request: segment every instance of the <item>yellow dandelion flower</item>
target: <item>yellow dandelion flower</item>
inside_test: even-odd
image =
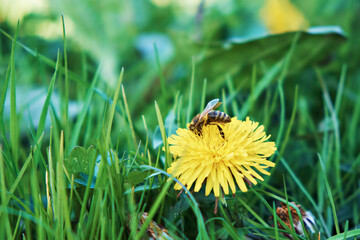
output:
[[[269,167],[274,167],[275,164],[267,159],[276,151],[275,142],[267,142],[270,136],[266,136],[263,126],[256,122],[251,121],[247,117],[245,121],[238,120],[235,116],[230,122],[225,124],[217,123],[221,127],[223,132],[222,136],[217,125],[207,125],[203,126],[201,136],[187,129],[178,128],[177,135],[169,136],[170,152],[175,160],[167,170],[171,174],[189,189],[194,185],[194,191],[198,192],[204,183],[206,184],[205,193],[206,197],[213,190],[215,197],[219,197],[221,188],[225,194],[229,194],[229,186],[233,194],[235,194],[237,185],[241,191],[246,192],[247,188],[244,181],[250,182],[255,185],[257,184],[256,179],[263,181],[263,179],[258,172],[267,175],[271,175],[266,169]],[[181,189],[181,185],[176,183],[174,187],[177,191]]]
[[[303,30],[307,29],[309,26],[309,24],[299,9],[298,9],[288,0],[266,0],[264,5],[260,12],[260,16],[263,21],[265,25],[271,33],[280,33],[292,31]]]

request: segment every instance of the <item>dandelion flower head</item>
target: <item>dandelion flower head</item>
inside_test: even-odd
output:
[[[258,172],[267,175],[271,175],[266,169],[275,165],[272,161],[267,160],[276,150],[275,143],[267,141],[271,135],[266,136],[263,126],[256,122],[251,121],[248,117],[245,121],[238,120],[235,116],[229,123],[215,125],[211,124],[203,126],[201,136],[187,129],[178,128],[177,135],[169,136],[170,152],[175,159],[167,171],[170,173],[189,189],[194,185],[194,191],[198,192],[201,188],[206,183],[205,192],[206,197],[213,190],[215,197],[219,197],[221,188],[225,194],[229,194],[229,186],[232,193],[236,194],[236,184],[241,191],[246,192],[247,188],[245,181],[256,185],[258,180],[264,180]],[[174,187],[177,191],[181,189],[181,185],[176,183]],[[219,127],[221,127],[224,135],[220,134]]]
[[[265,0],[264,5],[260,12],[260,16],[263,21],[265,25],[272,34],[281,33],[300,30],[306,30],[309,26],[308,22],[300,10],[288,0]]]

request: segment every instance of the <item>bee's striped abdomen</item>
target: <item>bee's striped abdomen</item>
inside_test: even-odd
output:
[[[208,121],[211,122],[230,122],[231,120],[230,116],[223,112],[219,111],[210,111],[208,114]]]

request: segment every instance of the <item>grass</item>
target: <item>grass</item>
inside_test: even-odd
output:
[[[213,9],[205,16],[204,41],[196,42],[168,33],[163,34],[171,39],[176,52],[171,60],[164,61],[162,44],[151,43],[153,59],[148,60],[137,52],[126,48],[113,49],[123,59],[117,79],[112,82],[106,77],[108,61],[95,58],[96,47],[79,46],[67,33],[67,15],[61,15],[62,27],[61,41],[43,39],[43,45],[31,42],[21,22],[13,28],[0,24],[0,110],[0,220],[0,239],[146,239],[148,228],[160,231],[157,224],[163,225],[174,239],[233,239],[237,238],[272,239],[285,239],[284,232],[296,239],[319,239],[343,239],[359,237],[360,204],[359,177],[360,156],[356,147],[359,143],[360,109],[358,56],[353,39],[358,35],[349,21],[358,19],[355,8],[360,8],[358,3],[346,3],[347,18],[338,23],[349,32],[348,40],[329,31],[316,36],[301,32],[271,36],[223,48],[211,43],[219,39],[221,28],[208,16],[212,16],[230,29],[233,17],[242,9],[239,4],[231,14],[222,15]],[[202,110],[208,101],[219,97],[224,104],[219,109],[242,120],[247,116],[263,125],[279,150],[269,159],[277,164],[268,177],[245,193],[239,191],[220,200],[218,213],[214,214],[215,196],[204,197],[204,187],[197,193],[187,189],[178,197],[173,185],[178,181],[166,172],[173,160],[167,139],[179,127],[185,128],[194,116]],[[299,235],[275,214],[280,202],[295,208],[293,202],[312,212],[316,221],[316,232]],[[126,25],[121,31],[123,44],[129,47],[134,42],[133,33],[140,34],[147,31],[138,21],[132,28]],[[169,21],[177,16],[173,9],[161,10],[152,6],[151,24],[146,27],[155,31],[156,14],[164,14]],[[313,21],[331,22],[331,16],[313,14]],[[36,108],[37,113],[27,111],[24,102],[31,106],[40,98],[44,99]],[[43,96],[32,96],[32,87],[44,88]],[[337,7],[336,3],[328,4],[329,13]],[[148,217],[139,225],[143,212],[148,212]],[[264,43],[271,45],[265,52],[260,50]],[[28,89],[27,94],[20,95],[22,86]],[[104,37],[111,45],[110,37],[104,32]],[[86,39],[96,39],[90,32]],[[305,50],[309,52],[308,57],[302,55]]]

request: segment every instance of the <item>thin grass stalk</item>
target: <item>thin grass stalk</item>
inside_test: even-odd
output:
[[[169,145],[167,139],[166,132],[163,120],[160,109],[156,101],[155,102],[155,107],[157,118],[159,125],[160,130],[163,142],[165,153],[165,170],[170,166],[170,162],[171,158],[170,154],[168,150],[169,149]]]
[[[222,103],[223,112],[228,112],[227,108],[227,104],[226,99],[225,89],[223,87],[222,92],[222,97],[223,105]]]
[[[286,110],[285,107],[285,103],[284,92],[282,84],[281,85],[279,81],[278,85],[278,89],[280,100],[280,122],[279,129],[277,135],[276,142],[276,146],[277,146],[281,145],[282,137],[285,126],[285,114]]]
[[[19,46],[32,56],[38,59],[47,66],[51,68],[55,68],[56,64],[56,62],[50,58],[37,52],[38,51],[34,50],[22,43],[17,40],[17,45]],[[69,78],[70,79],[77,82],[82,84],[89,85],[86,81],[82,79],[82,77],[77,74],[73,72],[69,72],[68,74]],[[14,41],[15,37],[13,37],[0,28],[0,33],[1,33],[6,37],[12,41]],[[64,67],[60,66],[59,67],[59,72],[64,73]]]
[[[340,80],[337,89],[338,89],[337,91],[335,103],[335,111],[337,116],[339,116],[339,113],[344,90],[344,86],[347,74],[347,64],[344,64],[342,67],[341,71]]]
[[[289,140],[293,124],[295,120],[295,118],[297,111],[298,93],[298,86],[296,86],[295,90],[294,99],[294,103],[290,120],[285,135],[284,139],[282,142],[282,144],[279,152],[275,161],[275,166],[271,169],[270,174],[270,175],[273,174],[280,160],[281,159],[287,145],[288,141]],[[267,179],[269,179],[268,177]]]
[[[19,137],[18,120],[16,102],[16,90],[15,67],[15,49],[17,42],[17,37],[19,29],[19,21],[18,21],[16,30],[14,38],[12,42],[12,46],[10,60],[10,66],[11,64],[10,71],[10,140],[11,144],[12,156],[14,164],[16,171],[17,174],[18,172],[18,164],[19,142]]]
[[[113,100],[109,114],[109,115],[107,123],[107,129],[104,146],[109,146],[110,144],[110,139],[112,124],[114,117],[116,104],[118,99],[119,94],[121,85],[123,78],[124,72],[124,68],[122,68],[118,82],[116,88]]]
[[[1,222],[4,224],[1,224],[8,239],[9,237],[9,240],[12,236],[12,228],[10,224],[10,219],[7,211],[6,210],[8,206],[7,205],[8,201],[7,194],[6,180],[5,171],[5,167],[3,157],[3,149],[1,143],[0,146],[0,165],[1,193],[1,208],[5,210],[0,212],[0,216]]]
[[[216,217],[212,218],[208,220],[207,220],[205,224],[207,225],[212,222],[217,221],[217,220],[222,222],[223,225],[226,229],[229,234],[232,238],[233,239],[237,239],[239,238],[239,234],[237,233],[237,229],[233,227],[230,223],[230,222],[224,220],[223,218],[219,217]]]
[[[271,227],[255,212],[257,211],[255,211],[240,198],[242,197],[237,196],[238,201],[255,217],[262,225],[266,227]]]
[[[14,179],[13,183],[10,188],[9,191],[10,194],[13,194],[15,191],[16,190],[20,193],[22,193],[22,185],[19,185],[20,181],[22,180],[29,165],[32,159],[32,154],[30,153],[28,157],[25,161],[15,180]],[[39,138],[39,142],[41,141],[44,135],[43,133]],[[34,148],[34,152],[37,152],[38,149],[36,145]]]
[[[226,77],[227,88],[228,88],[230,95],[231,109],[234,115],[234,116],[238,116],[238,111],[239,107],[237,103],[236,98],[237,95],[239,90],[234,88],[233,81],[233,80],[229,74],[227,74]]]
[[[285,176],[283,176],[284,191],[286,203],[287,208],[288,212],[288,214],[290,222],[290,226],[291,226],[290,230],[291,230],[290,232],[291,236],[295,239],[300,239],[297,236],[295,229],[293,220],[293,216],[292,216],[290,207],[288,199],[287,191],[286,186]]]
[[[87,92],[82,110],[77,118],[76,124],[72,130],[70,146],[74,148],[77,143],[79,138],[81,128],[85,120],[86,114],[88,113],[90,104],[93,97],[94,90],[97,83],[98,77],[99,79],[99,74],[101,67],[100,65],[97,69],[90,87],[89,88]]]
[[[277,219],[276,209],[275,202],[273,202],[273,217],[274,221],[275,235],[275,239],[278,240],[279,238],[279,232],[278,228]]]
[[[90,170],[86,187],[83,199],[81,206],[80,214],[80,218],[78,222],[77,234],[78,234],[84,229],[82,229],[84,222],[86,207],[88,199],[90,195],[90,189],[92,178],[93,178],[96,161],[96,157],[93,158],[95,159],[91,159]]]
[[[69,151],[70,135],[70,131],[69,110],[69,81],[67,53],[67,47],[66,34],[65,25],[64,14],[61,15],[62,21],[63,38],[64,56],[64,73],[65,87],[64,91],[65,93],[65,108],[64,115],[65,143],[65,152],[67,156],[70,152]]]
[[[169,182],[166,182],[163,188],[159,194],[152,207],[146,220],[140,229],[138,234],[136,235],[135,239],[138,240],[142,237],[155,214],[157,210],[163,201],[164,197],[166,196],[167,192],[170,187],[172,183],[172,181],[167,181]]]
[[[203,239],[210,239],[210,238],[207,232],[204,222],[205,222],[202,216],[202,214],[196,201],[194,197],[189,191],[182,183],[172,176],[166,172],[160,169],[153,167],[143,165],[139,168],[149,169],[153,170],[167,176],[168,177],[180,184],[186,194],[187,194],[188,198],[184,198],[189,204],[193,211],[196,217],[198,230],[198,238]],[[170,181],[170,180],[166,183],[167,185]],[[161,193],[163,192],[164,188],[163,188]],[[156,199],[159,199],[159,195],[158,198]]]
[[[315,210],[317,214],[319,219],[320,219],[321,225],[323,228],[327,236],[330,236],[330,232],[328,228],[327,229],[326,224],[322,215],[321,211],[314,200],[301,182],[293,171],[289,166],[286,161],[282,158],[280,160],[282,164],[288,172],[296,184],[303,193],[305,196],[309,201]]]
[[[200,112],[205,108],[206,90],[207,84],[207,80],[208,79],[204,78],[202,91],[201,98],[199,113]]]
[[[252,99],[257,99],[260,95],[271,83],[276,76],[280,71],[282,66],[282,62],[280,61],[279,61],[271,68],[269,70],[258,82],[258,83],[251,93],[252,96],[247,99],[241,108],[241,109],[238,116],[236,116],[240,119],[243,119],[248,113],[250,109]]]
[[[192,70],[190,83],[189,96],[189,102],[186,117],[186,123],[189,123],[190,121],[193,108],[193,93],[194,89],[195,73],[195,60],[196,59],[192,58]]]
[[[134,145],[132,146],[136,146],[137,145],[136,136],[134,129],[132,120],[130,112],[127,101],[124,88],[122,84],[121,86],[122,94],[124,102],[125,108],[127,119],[129,123],[130,130],[131,130],[133,143]]]
[[[337,216],[336,209],[329,182],[328,181],[325,170],[325,168],[320,155],[318,153],[318,158],[320,163],[322,172],[323,172],[324,180],[327,192],[327,193],[330,203],[332,211],[333,218],[336,231],[337,234],[340,234],[340,230]]]
[[[338,194],[339,192],[340,199],[343,203],[344,198],[342,190],[341,177],[340,161],[341,157],[341,144],[340,139],[339,122],[333,105],[328,91],[325,83],[322,77],[320,70],[317,68],[315,68],[316,74],[321,87],[323,92],[323,96],[325,101],[326,106],[328,109],[330,113],[331,118],[333,125],[334,132],[335,148],[335,156],[333,160],[334,170],[335,174],[335,178],[336,190]]]
[[[160,83],[162,94],[166,100],[168,97],[168,91],[166,85],[165,77],[164,77],[160,62],[160,60],[157,47],[155,43],[154,44],[154,48],[156,63],[158,70],[158,74],[160,79]]]
[[[22,219],[22,213],[20,210],[18,217],[13,233],[12,238],[12,240],[13,240],[20,238],[16,236],[19,236],[18,232],[21,219]]]
[[[355,240],[357,239],[356,236],[357,238],[360,234],[360,229],[355,229],[353,230],[348,231],[345,233],[343,233],[335,235],[327,239],[328,240],[341,240],[346,239],[343,237],[347,237],[347,239],[354,237]]]
[[[31,154],[31,160],[32,165],[30,179],[30,190],[32,198],[33,206],[34,208],[35,218],[40,219],[40,223],[41,222],[42,216],[42,211],[45,212],[43,208],[42,200],[41,199],[41,195],[38,183],[39,183],[38,177],[37,174],[37,169],[36,165],[35,160],[33,157],[33,154]],[[36,234],[36,239],[41,239],[43,234],[43,230],[41,225],[37,224],[36,226],[35,224]]]

